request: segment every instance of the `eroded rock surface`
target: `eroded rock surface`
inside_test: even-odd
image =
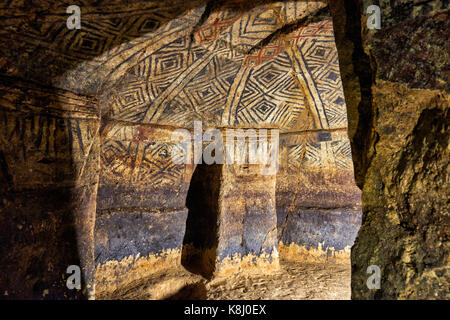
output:
[[[350,119],[349,128],[353,151],[357,184],[362,188],[363,217],[362,225],[352,251],[352,298],[412,299],[449,298],[449,188],[448,73],[449,60],[448,21],[448,1],[393,1],[380,3],[381,11],[381,30],[367,30],[365,23],[367,18],[364,14],[370,1],[346,1],[344,5],[335,1],[331,5],[336,33],[337,45],[340,56],[344,87]],[[377,265],[381,270],[381,290],[369,290],[366,285],[367,275],[366,270],[369,265]]]

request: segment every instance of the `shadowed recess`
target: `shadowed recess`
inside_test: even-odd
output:
[[[219,195],[222,165],[214,164],[212,165],[198,164],[194,172],[191,181],[186,200],[186,205],[188,209],[188,215],[186,223],[186,230],[183,242],[182,255],[182,265],[188,270],[194,273],[199,274],[210,279],[214,271],[215,262],[218,243],[218,227]]]

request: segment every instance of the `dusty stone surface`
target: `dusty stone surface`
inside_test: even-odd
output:
[[[280,268],[270,273],[232,273],[215,277],[208,281],[183,269],[169,268],[161,270],[149,276],[125,283],[111,291],[97,291],[96,299],[135,299],[139,300],[156,299],[184,299],[195,300],[199,299],[218,300],[344,300],[350,299],[350,265],[348,259],[342,262],[321,260],[312,261],[284,260],[280,261]]]
[[[373,264],[382,266],[384,288],[379,297],[414,298],[448,298],[450,293],[448,284],[449,258],[448,228],[450,221],[448,206],[449,185],[447,179],[449,172],[448,125],[449,121],[448,108],[450,99],[447,94],[436,90],[430,91],[407,89],[403,85],[380,82],[379,86],[374,88],[374,101],[379,112],[375,129],[379,137],[375,146],[376,152],[366,175],[363,193],[363,202],[367,217],[362,227],[362,234],[358,237],[353,250],[353,272],[355,295],[362,276],[363,268],[362,260],[367,265]],[[373,237],[376,233],[378,241],[374,246]],[[369,231],[372,236],[370,240],[364,234]],[[400,117],[403,121],[399,124],[396,120]],[[396,239],[395,244],[388,239]],[[393,112],[397,117],[392,117]]]
[[[143,277],[138,280],[118,288],[114,291],[107,294],[98,292],[97,299],[135,299],[139,300],[154,299],[184,299],[195,300],[200,299],[219,300],[350,300],[350,263],[323,262],[296,261],[281,261],[279,270],[270,274],[246,273],[235,273],[224,276],[218,276],[209,281],[182,270],[169,270],[155,274],[150,278]]]
[[[194,300],[206,299],[206,292],[205,281],[201,276],[195,275],[183,269],[176,269],[172,267],[154,274],[150,277],[146,277],[141,274],[138,279],[121,286],[116,287],[114,291],[99,291],[96,295],[96,299],[101,300],[181,300],[187,299]]]
[[[214,300],[220,299],[227,300],[346,300],[350,299],[350,264],[332,263],[323,263],[303,262],[298,261],[280,261],[281,268],[278,272],[270,275],[235,274],[228,277],[219,277],[211,281],[206,284],[207,298]]]

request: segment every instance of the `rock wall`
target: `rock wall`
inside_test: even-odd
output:
[[[100,106],[103,116],[102,147],[102,171],[99,188],[97,233],[106,235],[96,239],[97,272],[98,284],[105,281],[107,276],[102,274],[103,264],[114,264],[125,271],[133,267],[133,257],[156,257],[164,260],[169,248],[171,257],[180,256],[175,260],[191,270],[207,276],[214,270],[238,270],[264,253],[271,253],[276,245],[275,222],[277,217],[279,238],[289,249],[289,256],[302,260],[305,254],[292,254],[297,250],[313,251],[321,260],[342,251],[346,256],[359,226],[359,191],[353,183],[350,149],[346,132],[347,121],[331,21],[325,3],[254,3],[248,7],[242,3],[229,2],[219,6],[208,3],[205,10],[195,9],[154,32],[160,41],[150,44],[138,59],[130,60],[126,74],[119,70],[107,80],[100,97]],[[275,190],[269,190],[274,177],[259,177],[244,167],[198,168],[202,178],[191,176],[197,169],[192,166],[174,166],[169,156],[174,146],[167,136],[179,127],[186,128],[192,133],[194,121],[201,121],[204,128],[279,128],[285,143],[279,151],[284,155]],[[204,197],[191,209],[189,191],[199,188]],[[154,234],[153,228],[144,227],[152,222],[161,225],[168,223],[173,227],[165,232]],[[124,229],[109,230],[108,219],[120,219]],[[130,56],[140,47],[132,45],[124,54]],[[271,260],[262,258],[255,266],[266,266]],[[110,278],[112,282],[129,277],[122,273],[120,277]],[[174,26],[184,29],[182,33],[173,33]],[[300,182],[304,188],[294,188]],[[297,200],[290,202],[295,193]],[[130,228],[136,224],[143,228]],[[298,230],[299,224],[307,227]],[[186,228],[181,222],[186,219]]]
[[[3,94],[0,105],[3,118],[0,155],[2,190],[2,222],[5,256],[0,267],[11,274],[1,278],[1,289],[7,298],[95,297],[94,283],[99,297],[106,297],[123,286],[156,275],[155,286],[170,288],[171,279],[162,274],[178,274],[177,286],[199,280],[185,272],[183,267],[207,276],[212,271],[272,270],[278,266],[277,242],[281,240],[280,254],[299,259],[323,259],[347,256],[360,223],[359,191],[354,184],[347,128],[347,117],[331,17],[326,2],[171,1],[126,3],[118,0],[113,2],[82,5],[82,29],[67,30],[67,3],[40,2],[32,6],[14,2],[0,5],[2,15],[0,68]],[[194,121],[201,121],[205,129],[248,129],[275,128],[280,130],[279,169],[277,175],[257,175],[259,168],[240,164],[208,167],[173,163],[171,156],[176,145],[171,138],[176,129],[183,128],[192,133]],[[69,291],[65,285],[66,267],[73,264],[82,266],[85,291]]]
[[[0,287],[5,298],[48,299],[81,298],[93,289],[94,218],[96,205],[97,177],[94,173],[98,171],[99,163],[99,114],[93,97],[80,96],[64,90],[39,86],[13,78],[3,77],[0,84],[1,98],[0,156],[1,170],[1,236],[2,244],[0,248],[2,254]],[[67,278],[66,270],[69,265],[81,266],[83,271],[83,292],[68,290],[65,282]]]
[[[292,134],[283,135],[281,139],[281,161],[280,168],[277,178],[277,220],[280,246],[280,255],[289,259],[302,260],[324,261],[330,258],[341,258],[348,259],[350,250],[361,223],[361,194],[354,181],[350,147],[350,143],[347,136],[346,129],[327,132]]]
[[[449,165],[448,104],[449,30],[448,1],[379,1],[381,12],[381,30],[369,30],[366,25],[367,18],[366,11],[369,1],[332,1],[331,6],[349,117],[349,129],[355,166],[356,181],[362,190],[363,215],[361,228],[352,251],[352,299],[449,299],[449,221],[448,204],[449,187],[448,183]],[[367,269],[369,265],[377,265],[381,271],[381,289],[370,291],[366,285]]]

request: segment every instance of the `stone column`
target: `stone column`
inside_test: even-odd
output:
[[[240,271],[244,271],[249,268],[256,267],[262,271],[278,269],[276,206],[275,201],[276,175],[278,159],[278,132],[272,141],[270,134],[275,132],[268,129],[269,136],[264,137],[264,130],[243,129],[242,131],[225,131],[226,151],[234,150],[234,159],[227,158],[223,166],[218,208],[219,212],[218,219],[218,238],[216,274]],[[247,138],[256,132],[255,147],[264,148],[268,151],[267,156],[268,165],[260,158],[253,162],[248,152],[251,145],[251,138]],[[240,146],[239,137],[247,137]],[[268,170],[271,163],[273,170]],[[233,137],[230,132],[237,138]],[[273,150],[272,154],[269,150]]]
[[[259,173],[261,165],[224,165],[222,171],[223,177],[219,201],[219,224],[216,274],[239,271],[257,266],[262,269],[272,269],[277,268],[278,264],[275,195],[276,175],[264,176]]]
[[[203,155],[201,164],[197,164],[190,184],[186,202],[189,212],[186,224],[186,233],[183,246],[183,264],[189,271],[200,274],[207,278],[232,272],[244,272],[251,269],[252,272],[278,269],[278,263],[275,194],[278,157],[278,132],[249,129],[224,129],[215,131],[215,137],[211,143],[203,140]],[[255,150],[259,148],[259,153],[248,153],[253,145]],[[261,156],[265,147],[267,164]],[[250,156],[259,154],[259,158]]]

